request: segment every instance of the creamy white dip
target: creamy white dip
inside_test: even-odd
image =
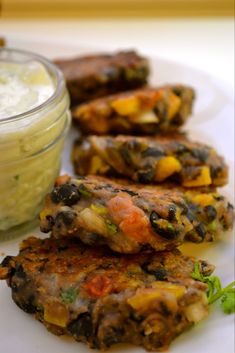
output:
[[[50,98],[55,90],[53,81],[52,80],[44,66],[38,62],[32,61],[28,63],[16,63],[0,61],[0,120],[24,113],[40,105]]]
[[[33,220],[39,212],[45,196],[52,186],[60,168],[61,153],[63,148],[64,139],[70,125],[69,101],[66,87],[60,72],[51,64],[35,59],[36,55],[28,53],[16,51],[16,56],[13,49],[9,51],[9,56],[4,54],[8,52],[5,48],[1,55],[0,50],[0,239],[10,236],[12,228]]]

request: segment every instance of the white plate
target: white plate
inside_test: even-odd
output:
[[[185,129],[189,130],[192,137],[196,139],[213,145],[225,156],[230,165],[230,173],[234,172],[234,139],[233,102],[231,94],[222,82],[198,70],[158,58],[152,60],[152,82],[156,85],[168,82],[181,82],[191,85],[197,89],[197,99],[194,116],[190,119]],[[86,353],[93,352],[83,344],[75,342],[69,338],[63,338],[55,336],[48,332],[42,324],[38,322],[31,316],[20,310],[11,299],[10,290],[3,280],[0,284],[0,351],[6,353],[76,353]],[[170,353],[181,353],[189,351],[193,353],[234,353],[234,319],[233,315],[224,315],[216,303],[211,308],[209,317],[186,333],[183,334],[173,342],[170,348]],[[185,254],[192,254],[207,260],[217,266],[216,272],[221,278],[224,285],[232,281],[234,277],[234,241],[231,233],[224,235],[222,241],[204,245],[184,245],[182,248]],[[37,42],[23,41],[17,43],[12,41],[12,45],[37,52],[50,58],[68,55],[83,54],[94,51],[72,45]],[[15,255],[18,251],[18,245],[23,237],[0,244],[0,260],[7,254]],[[67,140],[63,157],[62,172],[73,172],[69,160],[69,154],[72,141],[76,135],[72,132]],[[143,349],[125,345],[118,345],[110,352],[121,353],[142,353]],[[230,175],[230,183],[222,191],[233,203],[234,187],[232,181],[234,177]],[[34,234],[40,233],[36,229]]]

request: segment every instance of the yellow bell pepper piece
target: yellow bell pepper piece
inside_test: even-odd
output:
[[[166,156],[168,157],[164,157],[158,161],[156,167],[155,180],[159,182],[161,182],[176,172],[178,172],[182,169],[181,164],[175,157],[171,156]]]
[[[127,300],[128,304],[134,309],[138,311],[139,310],[143,309],[151,302],[156,299],[158,299],[162,296],[161,293],[161,292],[151,289],[147,289],[149,290],[144,290],[137,294]]]
[[[201,171],[197,178],[196,178],[193,180],[187,180],[183,182],[183,186],[188,187],[197,187],[201,186],[210,185],[212,182],[210,174],[210,171],[208,167],[206,166],[202,167],[201,166]]]
[[[67,324],[69,319],[68,314],[69,316],[68,311],[65,306],[61,304],[56,302],[57,303],[52,303],[45,306],[44,311],[44,320],[49,323],[62,327],[66,327]]]
[[[195,196],[194,196],[192,200],[194,203],[198,204],[203,207],[210,205],[213,205],[215,201],[214,196],[213,198],[212,194],[199,194]]]
[[[180,107],[181,103],[181,99],[179,97],[172,93],[170,93],[169,98],[168,115],[168,119],[171,120],[175,115],[178,111]]]
[[[179,285],[166,282],[158,281],[152,283],[152,287],[155,289],[159,289],[159,291],[162,290],[172,294],[178,299],[183,296],[186,290],[184,286]]]
[[[152,288],[144,289],[138,292],[132,297],[127,300],[128,304],[134,309],[138,311],[144,309],[154,300],[160,299],[165,294],[169,294],[173,295],[177,299],[178,299],[183,296],[186,290],[185,287],[165,282],[164,282],[157,281],[152,284]]]
[[[124,115],[124,116],[138,113],[140,107],[138,99],[135,97],[124,97],[113,101],[111,104],[111,107],[120,115]]]
[[[92,158],[90,165],[89,173],[87,174],[98,174],[96,173],[101,172],[107,170],[109,167],[107,165],[99,156],[95,155]]]

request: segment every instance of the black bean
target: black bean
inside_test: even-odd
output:
[[[154,223],[154,222],[160,219],[159,215],[154,211],[152,211],[152,213],[150,215],[150,220],[152,227]]]
[[[134,312],[130,312],[130,318],[135,321],[138,322],[140,322],[144,320],[144,316],[139,314],[139,313],[132,311]]]
[[[210,166],[210,170],[212,178],[217,178],[222,171],[223,170],[221,166]]]
[[[193,211],[188,210],[186,214],[186,216],[190,222],[193,222],[195,219],[195,213],[191,212]]]
[[[73,320],[68,326],[68,331],[71,332],[74,337],[79,340],[80,338],[85,337],[87,338],[91,336],[93,332],[92,321],[91,317],[89,313],[84,313],[80,315],[79,315],[77,319]]]
[[[188,211],[193,212],[191,213],[198,214],[200,211],[200,209],[198,205],[191,203],[188,205]]]
[[[142,151],[142,143],[139,141],[133,138],[134,139],[130,140],[126,143],[125,144],[126,148],[131,151],[139,152]]]
[[[181,214],[186,215],[189,209],[185,202],[181,201],[183,202],[178,202],[177,204],[181,209]]]
[[[31,295],[27,298],[26,298],[24,302],[22,301],[21,303],[18,299],[16,302],[16,303],[21,309],[27,313],[32,314],[36,313],[37,309],[35,305],[34,304],[35,298],[33,294]]]
[[[148,76],[149,72],[149,71],[148,67],[142,66],[140,66],[140,67],[136,69],[136,79],[146,82],[146,77]]]
[[[224,196],[220,195],[213,195],[213,198],[217,201],[223,201],[224,200]]]
[[[143,157],[155,157],[155,158],[164,156],[165,154],[163,150],[159,147],[160,148],[152,147],[148,147],[147,149],[142,152]]]
[[[174,228],[164,228],[158,227],[157,229],[156,227],[156,232],[161,236],[167,239],[172,240],[177,238],[179,234],[179,232]]]
[[[206,231],[204,226],[202,225],[204,224],[199,223],[199,224],[195,226],[195,229],[198,235],[199,235],[203,240],[206,234]]]
[[[162,281],[166,280],[167,276],[167,271],[166,269],[162,267],[159,267],[155,269],[153,273],[156,279],[156,280],[161,281]]]
[[[101,75],[106,77],[108,81],[112,80],[116,80],[116,79],[118,76],[118,70],[116,68],[110,67],[106,67],[102,69],[101,74]]]
[[[59,212],[56,216],[55,221],[58,226],[58,223],[64,223],[62,224],[68,226],[72,224],[76,216],[76,213],[71,211],[61,211],[63,212]]]
[[[10,262],[13,258],[12,256],[6,256],[3,260],[0,265],[2,266],[0,267],[8,267],[8,266]]]
[[[179,234],[178,230],[174,227],[171,223],[167,222],[167,225],[163,225],[159,222],[158,222],[160,219],[158,215],[155,211],[153,211],[150,216],[150,221],[153,228],[156,233],[164,238],[171,240],[177,238],[177,237]]]
[[[169,208],[168,213],[168,220],[171,221],[175,220],[176,218],[176,213],[177,209],[175,205],[171,205]]]
[[[177,313],[175,317],[176,323],[180,323],[182,320],[182,314],[181,313]]]
[[[175,150],[178,155],[184,154],[185,153],[190,152],[190,150],[187,146],[182,143],[178,142],[176,142],[175,145]]]
[[[18,292],[18,288],[17,284],[13,282],[12,284],[11,282],[11,288],[13,293],[17,293]]]
[[[181,173],[178,173],[177,172],[173,173],[169,178],[168,176],[168,181],[175,184],[182,184],[182,177]]]
[[[104,343],[106,347],[109,347],[113,345],[114,344],[119,343],[123,340],[121,340],[124,333],[124,329],[121,327],[116,327],[108,326],[110,327],[106,327],[105,334],[103,340]]]
[[[19,264],[18,263],[15,269],[15,275],[19,278],[23,279],[27,279],[27,275],[25,271],[24,270],[23,266]]]
[[[206,214],[208,221],[210,221],[210,222],[216,219],[217,215],[217,211],[216,211],[215,207],[214,207],[210,205],[204,207],[204,211]]]
[[[183,178],[185,178],[187,180],[194,180],[198,177],[200,176],[201,172],[201,167],[195,166],[188,166],[184,168],[183,174]]]
[[[209,265],[207,261],[202,260],[200,263],[201,264],[200,268],[201,266],[200,272],[204,275],[210,275],[211,273],[212,271],[213,273],[213,265]]]
[[[173,313],[171,311],[167,306],[165,302],[160,302],[160,305],[161,311],[165,317],[169,316]]]
[[[122,146],[121,146],[119,150],[120,154],[125,162],[128,166],[132,164],[132,160],[130,152],[127,147],[126,145]]]
[[[49,215],[47,215],[46,218],[47,222],[48,220],[48,225],[50,228],[50,229],[54,226],[55,222],[53,216]]]
[[[61,252],[62,252],[68,249],[68,246],[64,245],[62,245],[58,247],[58,251]]]
[[[76,186],[72,184],[65,184],[55,187],[51,194],[51,199],[53,202],[57,204],[61,202],[68,206],[71,206],[77,203],[80,199],[80,194]]]
[[[155,174],[155,169],[153,168],[149,168],[145,170],[142,170],[138,171],[137,175],[138,179],[138,182],[143,183],[149,183],[153,181]]]
[[[192,151],[192,155],[196,158],[201,162],[206,162],[208,158],[209,155],[208,150],[204,149],[193,149]]]
[[[127,189],[122,189],[120,190],[127,193],[131,196],[136,196],[139,194],[135,192]],[[118,189],[115,190],[120,191]]]

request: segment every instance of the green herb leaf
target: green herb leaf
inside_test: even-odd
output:
[[[92,193],[86,188],[84,184],[80,184],[79,188],[78,189],[81,194],[86,198],[90,198],[92,197]]]
[[[173,231],[175,231],[175,227],[170,223],[168,222],[167,226],[168,230]]]
[[[224,312],[224,313],[229,314],[233,312],[235,312],[235,282],[233,282],[228,285],[224,288],[222,288],[221,282],[219,277],[215,276],[205,276],[201,273],[200,269],[200,265],[199,263],[195,263],[194,270],[191,276],[193,279],[198,280],[208,285],[207,298],[208,296],[208,303],[211,304],[219,299],[221,299],[221,306]]]
[[[221,306],[223,310],[226,314],[230,314],[234,312],[235,312],[235,288],[233,288],[231,289],[226,291],[223,295],[221,301]]]
[[[106,219],[105,222],[109,232],[112,234],[116,234],[118,230],[117,226],[108,219]]]
[[[105,207],[101,205],[91,204],[90,208],[98,214],[103,215],[108,213],[108,209]]]
[[[69,303],[73,303],[75,300],[77,296],[77,290],[75,288],[72,288],[68,289],[68,290],[61,293],[61,298],[63,302],[69,304]]]
[[[217,223],[216,220],[213,220],[212,222],[208,224],[208,229],[211,231],[216,231],[217,227]]]

